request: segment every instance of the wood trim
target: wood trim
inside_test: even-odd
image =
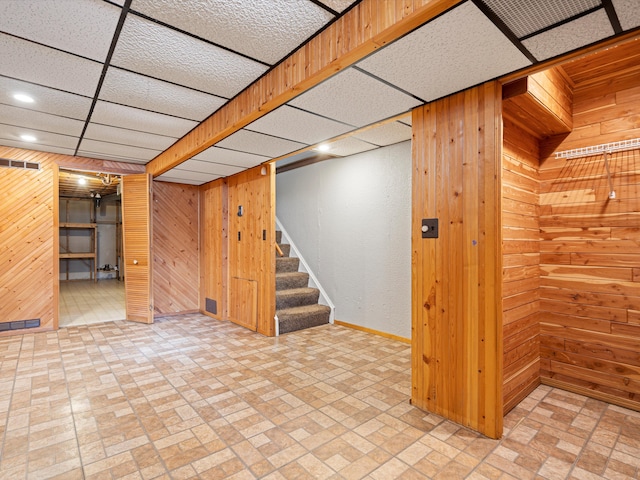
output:
[[[411,339],[380,331],[358,325],[353,324],[337,320],[334,320],[334,324],[337,325],[369,333],[386,338],[404,343],[411,344]]]
[[[363,0],[248,87],[166,150],[147,164],[146,171],[155,177],[167,171],[218,142],[252,122],[351,65],[383,46],[399,38],[458,4],[461,0],[415,0],[411,3],[404,0]]]
[[[52,165],[53,175],[52,184],[53,192],[53,252],[53,296],[52,300],[53,306],[53,319],[52,326],[53,330],[59,329],[59,287],[60,283],[59,239],[60,235],[59,228],[59,167],[55,164]],[[96,261],[94,258],[94,269]]]

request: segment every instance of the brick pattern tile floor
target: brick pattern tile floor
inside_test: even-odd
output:
[[[640,462],[640,413],[541,385],[505,418],[505,435],[501,441],[492,440],[409,405],[410,379],[410,350],[409,345],[331,324],[270,339],[231,324],[195,314],[165,318],[149,326],[120,321],[64,328],[56,332],[0,338],[0,479],[372,479],[379,480],[398,479],[638,479]]]

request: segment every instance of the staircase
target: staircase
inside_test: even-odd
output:
[[[300,259],[289,256],[290,250],[290,245],[282,244],[282,231],[276,231],[276,241],[285,256],[276,255],[276,313],[279,323],[279,334],[281,334],[329,323],[331,309],[327,306],[318,304],[319,294],[319,289],[309,287],[309,274],[298,271]]]

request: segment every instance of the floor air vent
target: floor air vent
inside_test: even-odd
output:
[[[38,319],[33,319],[0,323],[0,332],[4,331],[17,330],[27,329],[32,328],[36,328],[40,327],[41,321],[38,317]]]
[[[0,166],[12,168],[17,168],[35,170],[40,170],[40,165],[39,163],[8,159],[0,158]]]

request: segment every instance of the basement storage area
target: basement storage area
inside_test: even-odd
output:
[[[122,218],[118,176],[109,174],[59,170],[59,276],[60,284],[59,325],[63,327],[125,319],[124,277],[120,267],[122,263]]]
[[[640,46],[636,40],[503,85],[502,217],[504,370],[503,397],[505,414],[541,383],[640,411]]]

